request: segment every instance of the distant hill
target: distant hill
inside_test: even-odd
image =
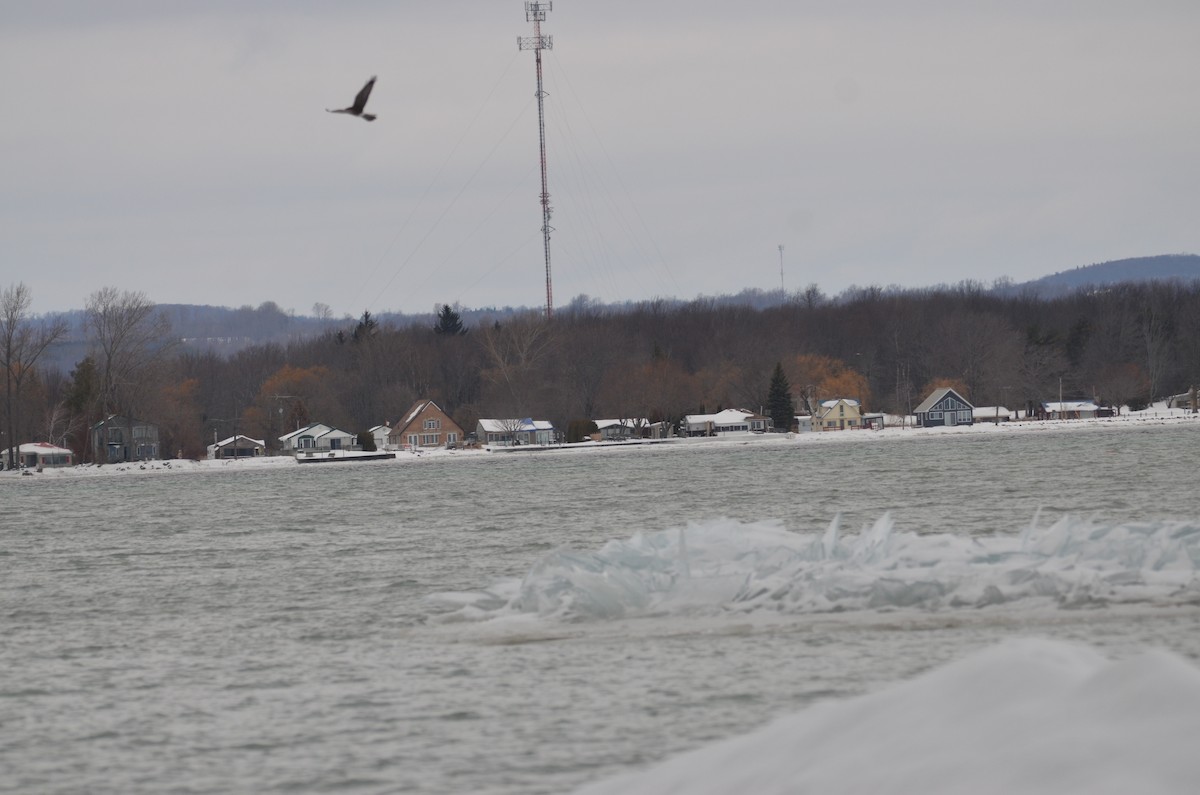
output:
[[[181,351],[214,352],[226,357],[248,347],[267,343],[284,344],[325,333],[352,332],[357,317],[321,318],[297,315],[268,300],[257,307],[243,306],[238,308],[161,303],[158,308],[167,314]],[[1044,298],[1053,298],[1081,288],[1119,283],[1176,280],[1187,282],[1200,280],[1200,255],[1178,254],[1123,259],[1080,267],[1019,284],[1009,282],[993,288],[992,293],[1004,295],[1031,294]],[[650,303],[666,311],[695,302],[708,307],[742,306],[760,310],[809,298],[799,293],[748,288],[734,295],[700,296],[690,301],[677,298],[656,298],[641,302],[604,303],[581,294],[557,309],[563,313],[586,311],[622,313]],[[88,353],[83,310],[74,310],[61,314],[69,323],[68,335],[46,352],[41,365],[66,373]],[[519,313],[541,310],[522,307],[467,308],[454,306],[469,329],[483,328]],[[436,319],[436,308],[427,313],[399,313],[384,311],[372,314],[379,323],[400,327],[424,325],[432,329]],[[866,292],[881,294],[905,291],[904,287],[870,288],[850,287],[839,296],[826,296],[815,287],[814,301],[854,301]]]
[[[1176,280],[1186,282],[1200,280],[1200,256],[1191,254],[1175,254],[1123,259],[1083,266],[1005,288],[1005,292],[1033,292],[1046,298],[1070,292],[1081,287],[1109,285],[1125,282],[1139,282]]]

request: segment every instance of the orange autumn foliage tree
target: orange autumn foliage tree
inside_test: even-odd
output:
[[[264,381],[253,404],[244,411],[242,419],[246,429],[264,439],[269,447],[273,446],[281,434],[314,421],[335,425],[342,421],[341,414],[330,388],[330,369],[320,365],[306,368],[285,365]]]
[[[784,362],[784,369],[797,401],[797,407],[811,412],[820,401],[842,398],[859,400],[864,409],[871,403],[871,397],[868,382],[865,376],[849,367],[845,362],[831,357],[808,354],[802,354]]]

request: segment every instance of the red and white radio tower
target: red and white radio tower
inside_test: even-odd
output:
[[[546,18],[547,13],[552,9],[552,2],[525,2],[526,19],[534,24],[534,35],[530,37],[518,37],[519,50],[534,50],[536,62],[538,118],[540,153],[541,179],[540,203],[542,207],[546,289],[546,317],[551,318],[553,310],[550,243],[550,235],[553,230],[550,224],[551,210],[547,185],[547,166],[545,133],[544,100],[546,94],[543,90],[542,49],[552,49],[552,36],[541,36],[540,25]]]

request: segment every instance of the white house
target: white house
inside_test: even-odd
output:
[[[49,467],[65,467],[73,465],[73,452],[69,449],[56,446],[46,442],[33,442],[19,445],[17,449],[16,463],[17,467],[24,467],[32,469],[39,469]],[[4,450],[0,455],[0,470],[7,466],[9,457],[9,450]]]
[[[681,428],[685,436],[710,436],[743,433],[762,433],[773,429],[773,421],[769,418],[744,409],[727,409],[713,414],[705,414],[685,415]]]
[[[353,447],[356,439],[355,435],[321,423],[314,423],[279,437],[282,450],[286,452],[294,452],[298,450],[328,450],[349,449]]]
[[[518,445],[546,445],[553,444],[555,440],[555,429],[550,421],[523,419],[480,419],[477,424],[476,438],[479,443],[499,446]]]
[[[981,423],[990,422],[995,423],[1008,422],[1014,419],[1013,414],[1010,410],[1002,406],[990,406],[986,407],[973,407],[973,419],[974,423]]]
[[[1045,415],[1050,419],[1088,419],[1095,418],[1100,410],[1099,406],[1092,401],[1056,401],[1052,402],[1046,402],[1042,404]]]
[[[388,448],[388,438],[391,432],[391,427],[385,423],[372,427],[368,432],[372,435],[377,450],[384,450]]]

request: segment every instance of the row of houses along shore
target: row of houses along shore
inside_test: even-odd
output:
[[[275,454],[300,456],[339,451],[417,451],[443,448],[545,446],[575,441],[550,421],[530,418],[482,419],[468,432],[431,399],[418,400],[397,422],[380,424],[362,433],[352,433],[321,422],[310,423],[281,436],[274,445],[239,433],[208,446],[209,459],[237,459]],[[838,398],[821,401],[811,415],[797,415],[789,428],[777,428],[769,415],[735,407],[714,413],[686,415],[677,426],[640,418],[596,419],[587,424],[580,441],[607,442],[781,432],[817,432],[882,429],[888,420],[883,414],[864,412],[858,399]],[[930,394],[900,423],[912,427],[960,426],[983,422],[998,423],[1019,420],[1082,420],[1114,416],[1118,410],[1089,399],[1029,404],[1022,412],[1000,406],[974,407],[953,388],[939,388]],[[126,416],[112,415],[90,428],[95,464],[162,459],[158,425]],[[19,445],[17,468],[38,469],[76,465],[74,451],[42,440]],[[1196,389],[1167,399],[1167,407],[1197,411]],[[8,466],[9,452],[4,450],[0,466]]]

